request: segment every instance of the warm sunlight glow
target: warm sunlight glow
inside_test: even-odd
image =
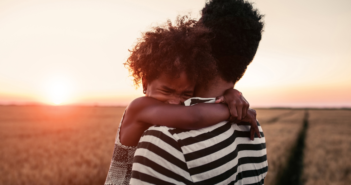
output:
[[[0,0],[0,104],[37,104],[60,105],[76,104],[85,105],[127,105],[134,99],[143,95],[142,88],[136,89],[133,85],[133,79],[123,64],[128,58],[133,48],[144,32],[150,31],[153,27],[165,24],[167,20],[174,21],[178,15],[191,15],[196,21],[200,19],[202,10],[208,0],[95,0],[84,1],[74,0]],[[235,87],[242,92],[252,107],[292,106],[333,107],[351,107],[351,56],[350,51],[351,47],[350,0],[333,1],[307,0],[286,1],[274,0],[261,1],[249,0],[264,16],[264,29],[254,61],[249,65],[245,74]]]
[[[49,88],[49,97],[48,97],[51,104],[56,105],[61,105],[67,103],[69,94],[69,89],[67,84],[63,82],[56,82],[52,84],[51,85]]]

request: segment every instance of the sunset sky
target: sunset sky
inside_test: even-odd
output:
[[[20,103],[72,104],[127,105],[132,99],[143,95],[141,88],[135,89],[132,80],[123,64],[126,60],[132,47],[143,32],[148,30],[153,26],[164,23],[168,19],[175,20],[176,16],[190,13],[195,19],[200,17],[200,10],[205,6],[205,0],[12,0],[0,0],[0,104]],[[253,107],[269,107],[273,106],[296,107],[351,107],[351,0],[295,0],[291,1],[271,0],[256,0],[254,5],[264,16],[265,25],[262,40],[254,60],[250,65],[245,75],[234,88],[241,91]]]

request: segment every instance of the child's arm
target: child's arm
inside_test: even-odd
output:
[[[147,97],[143,97],[135,100],[129,105],[128,111],[132,111],[135,117],[135,121],[141,124],[146,124],[159,125],[178,128],[183,129],[197,129],[202,128],[213,125],[217,123],[228,119],[230,115],[229,111],[226,105],[222,104],[198,104],[193,106],[189,106],[175,105],[166,104],[155,99]]]
[[[260,132],[258,128],[256,117],[256,111],[252,109],[249,109],[247,112],[246,116],[240,121],[242,122],[237,122],[239,126],[240,125],[249,125],[251,126],[250,131],[250,139],[253,140],[254,140],[255,134],[260,138],[261,138],[261,136]]]
[[[241,92],[235,89],[229,89],[225,91],[223,95],[216,98],[216,103],[223,103],[227,104],[230,111],[231,117],[231,118],[239,121],[246,116],[248,109],[249,111],[249,106],[250,106],[246,99],[243,97]]]
[[[258,137],[261,137],[260,134],[257,124],[256,113],[256,111],[252,109],[249,109],[249,104],[246,100],[242,95],[242,93],[235,89],[228,89],[222,96],[218,97],[217,98],[216,103],[223,103],[227,104],[231,115],[230,117],[230,121],[237,122],[235,123],[243,122],[251,126],[250,132],[250,136],[251,140],[253,140],[256,133]]]

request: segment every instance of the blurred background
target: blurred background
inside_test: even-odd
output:
[[[127,0],[0,0],[0,174],[0,184],[102,184],[105,180],[112,155],[114,139],[121,116],[126,105],[135,98],[143,95],[140,88],[135,88],[127,70],[123,65],[129,54],[128,49],[132,48],[142,33],[157,25],[163,24],[169,19],[173,21],[177,15],[191,14],[195,18],[201,18],[200,10],[205,6],[205,0]],[[293,171],[292,182],[307,184],[348,184],[351,180],[351,163],[349,159],[351,152],[351,137],[348,136],[351,130],[351,51],[351,1],[345,0],[329,1],[325,0],[295,1],[283,1],[275,0],[251,1],[264,16],[265,25],[262,40],[254,60],[249,66],[243,78],[234,87],[242,92],[252,107],[257,108],[258,118],[265,132],[268,157],[270,167],[265,184],[284,184],[285,173]]]

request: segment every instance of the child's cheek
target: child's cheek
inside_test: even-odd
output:
[[[165,103],[169,101],[168,100],[171,98],[167,96],[162,94],[154,94],[153,93],[152,98],[154,98]]]

